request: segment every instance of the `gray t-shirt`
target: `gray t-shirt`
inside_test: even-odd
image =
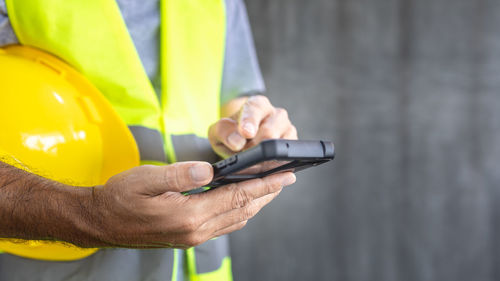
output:
[[[242,0],[226,0],[227,29],[226,36],[226,47],[221,94],[221,99],[223,103],[239,95],[265,91],[265,88],[255,51],[252,35],[248,20],[245,6]],[[160,17],[159,10],[160,0],[141,1],[137,0],[117,0],[120,9],[138,53],[146,71],[157,93],[161,92],[159,69],[159,39]],[[9,21],[4,0],[0,0],[0,46],[19,43]]]

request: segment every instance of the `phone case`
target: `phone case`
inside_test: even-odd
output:
[[[335,155],[334,145],[331,141],[311,140],[290,140],[277,139],[273,140],[267,140],[262,142],[256,146],[213,164],[214,170],[214,179],[208,186],[212,188],[227,184],[238,182],[255,178],[260,178],[268,175],[287,170],[295,172],[333,160]],[[264,171],[245,173],[240,172],[257,164],[273,160],[287,162]]]

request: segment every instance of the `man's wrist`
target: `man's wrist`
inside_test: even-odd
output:
[[[89,245],[92,238],[93,229],[92,188],[86,187],[75,187],[67,185],[41,177],[0,162],[0,222],[0,237],[33,240],[52,240],[64,241],[81,246]]]
[[[54,194],[51,195],[50,212],[56,220],[52,221],[53,225],[47,229],[54,240],[63,241],[68,242],[81,247],[93,247],[98,243],[96,238],[98,233],[97,226],[97,211],[95,205],[93,191],[94,187],[82,187],[63,185],[55,186]]]

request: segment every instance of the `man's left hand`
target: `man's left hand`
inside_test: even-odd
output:
[[[241,98],[229,103],[229,108],[225,112],[235,112],[215,123],[209,129],[209,140],[215,152],[220,156],[225,158],[235,153],[256,145],[266,139],[297,139],[297,131],[295,127],[291,122],[285,109],[274,107],[267,97],[259,95],[246,98]]]

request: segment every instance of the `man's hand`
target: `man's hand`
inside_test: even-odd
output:
[[[283,186],[292,184],[296,179],[293,173],[282,173],[259,179],[223,186],[208,192],[186,196],[180,192],[200,187],[210,182],[213,176],[211,164],[204,162],[184,162],[163,166],[140,166],[114,176],[104,186],[90,187],[73,187],[49,180],[0,162],[0,237],[34,240],[56,240],[69,242],[81,247],[161,248],[167,247],[186,248],[200,244],[212,238],[226,234],[242,228],[259,210],[277,196]]]
[[[283,187],[296,181],[293,173],[283,173],[240,183],[223,186],[205,193],[186,196],[179,193],[202,186],[212,181],[213,173],[211,165],[205,162],[180,162],[175,164],[164,166],[140,166],[113,177],[103,186],[95,188],[91,205],[92,211],[88,224],[92,226],[89,241],[85,241],[79,246],[92,247],[161,248],[165,247],[188,248],[202,243],[212,238],[226,234],[242,228],[259,210],[277,196]]]
[[[229,117],[221,119],[209,128],[209,139],[214,150],[218,155],[225,158],[239,151],[256,145],[266,139],[297,139],[297,131],[289,119],[286,109],[274,107],[265,96],[254,96],[247,98],[241,98],[231,102],[227,105],[228,109],[223,110]]]

